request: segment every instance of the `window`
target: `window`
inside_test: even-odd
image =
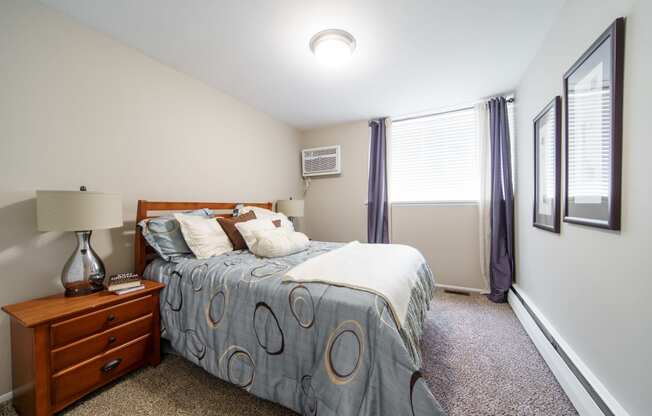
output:
[[[568,94],[568,107],[573,110],[568,112],[569,116],[568,125],[570,136],[577,139],[568,141],[568,197],[578,204],[584,203],[605,204],[609,196],[609,190],[611,174],[610,156],[612,152],[611,145],[611,99],[609,87],[596,91],[590,91],[590,85],[585,86],[583,91],[581,84]],[[600,64],[598,74],[588,74],[589,81],[593,81],[589,76],[599,77],[599,83],[602,83],[602,68]]]
[[[543,177],[537,178],[541,201],[539,202],[540,206],[539,211],[545,215],[552,215],[553,210],[552,203],[556,197],[556,145],[555,141],[556,121],[552,112],[548,112],[541,119],[539,126],[539,138],[540,142],[538,163],[542,170]]]
[[[392,122],[390,147],[390,192],[391,202],[477,202],[480,195],[478,126],[476,112],[473,107],[421,117],[409,118]],[[510,101],[507,106],[511,149],[512,183],[515,183],[515,144],[514,105]]]
[[[390,173],[391,202],[410,202],[477,201],[479,197],[478,142],[478,131],[475,109],[470,108],[428,116],[395,121],[392,125],[390,152],[391,161]]]

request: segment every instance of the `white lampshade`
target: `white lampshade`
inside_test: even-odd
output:
[[[37,199],[37,227],[39,231],[80,231],[113,228],[123,226],[121,196],[116,194],[82,191],[36,191]]]
[[[298,218],[304,216],[304,201],[302,200],[290,199],[292,200],[281,200],[277,201],[277,211],[282,213],[289,217],[293,217]]]

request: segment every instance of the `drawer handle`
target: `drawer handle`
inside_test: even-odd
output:
[[[108,373],[115,369],[121,364],[122,360],[122,358],[117,358],[105,364],[102,368],[102,372],[107,373]]]
[[[112,344],[116,341],[116,337],[114,336],[110,336],[108,339],[108,344]]]
[[[107,321],[110,322],[114,321],[116,320],[116,316],[112,314],[111,314],[107,317]]]

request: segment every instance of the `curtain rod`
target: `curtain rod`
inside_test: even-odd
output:
[[[413,113],[410,115],[405,115],[394,117],[389,117],[393,122],[397,122],[410,120],[437,115],[450,113],[460,111],[468,110],[472,109],[474,105],[486,102],[492,98],[496,98],[502,96],[507,97],[506,99],[507,103],[512,103],[516,101],[512,92],[511,94],[500,95],[475,101],[469,104],[463,105],[456,107],[448,107],[448,109],[434,110],[429,111],[426,113]]]

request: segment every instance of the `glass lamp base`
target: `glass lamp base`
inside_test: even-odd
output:
[[[94,251],[90,244],[91,231],[75,231],[77,239],[77,247],[68,260],[65,265],[62,272],[61,280],[65,290],[65,296],[77,296],[84,295],[103,290],[103,282],[105,275],[105,269],[101,260]]]

